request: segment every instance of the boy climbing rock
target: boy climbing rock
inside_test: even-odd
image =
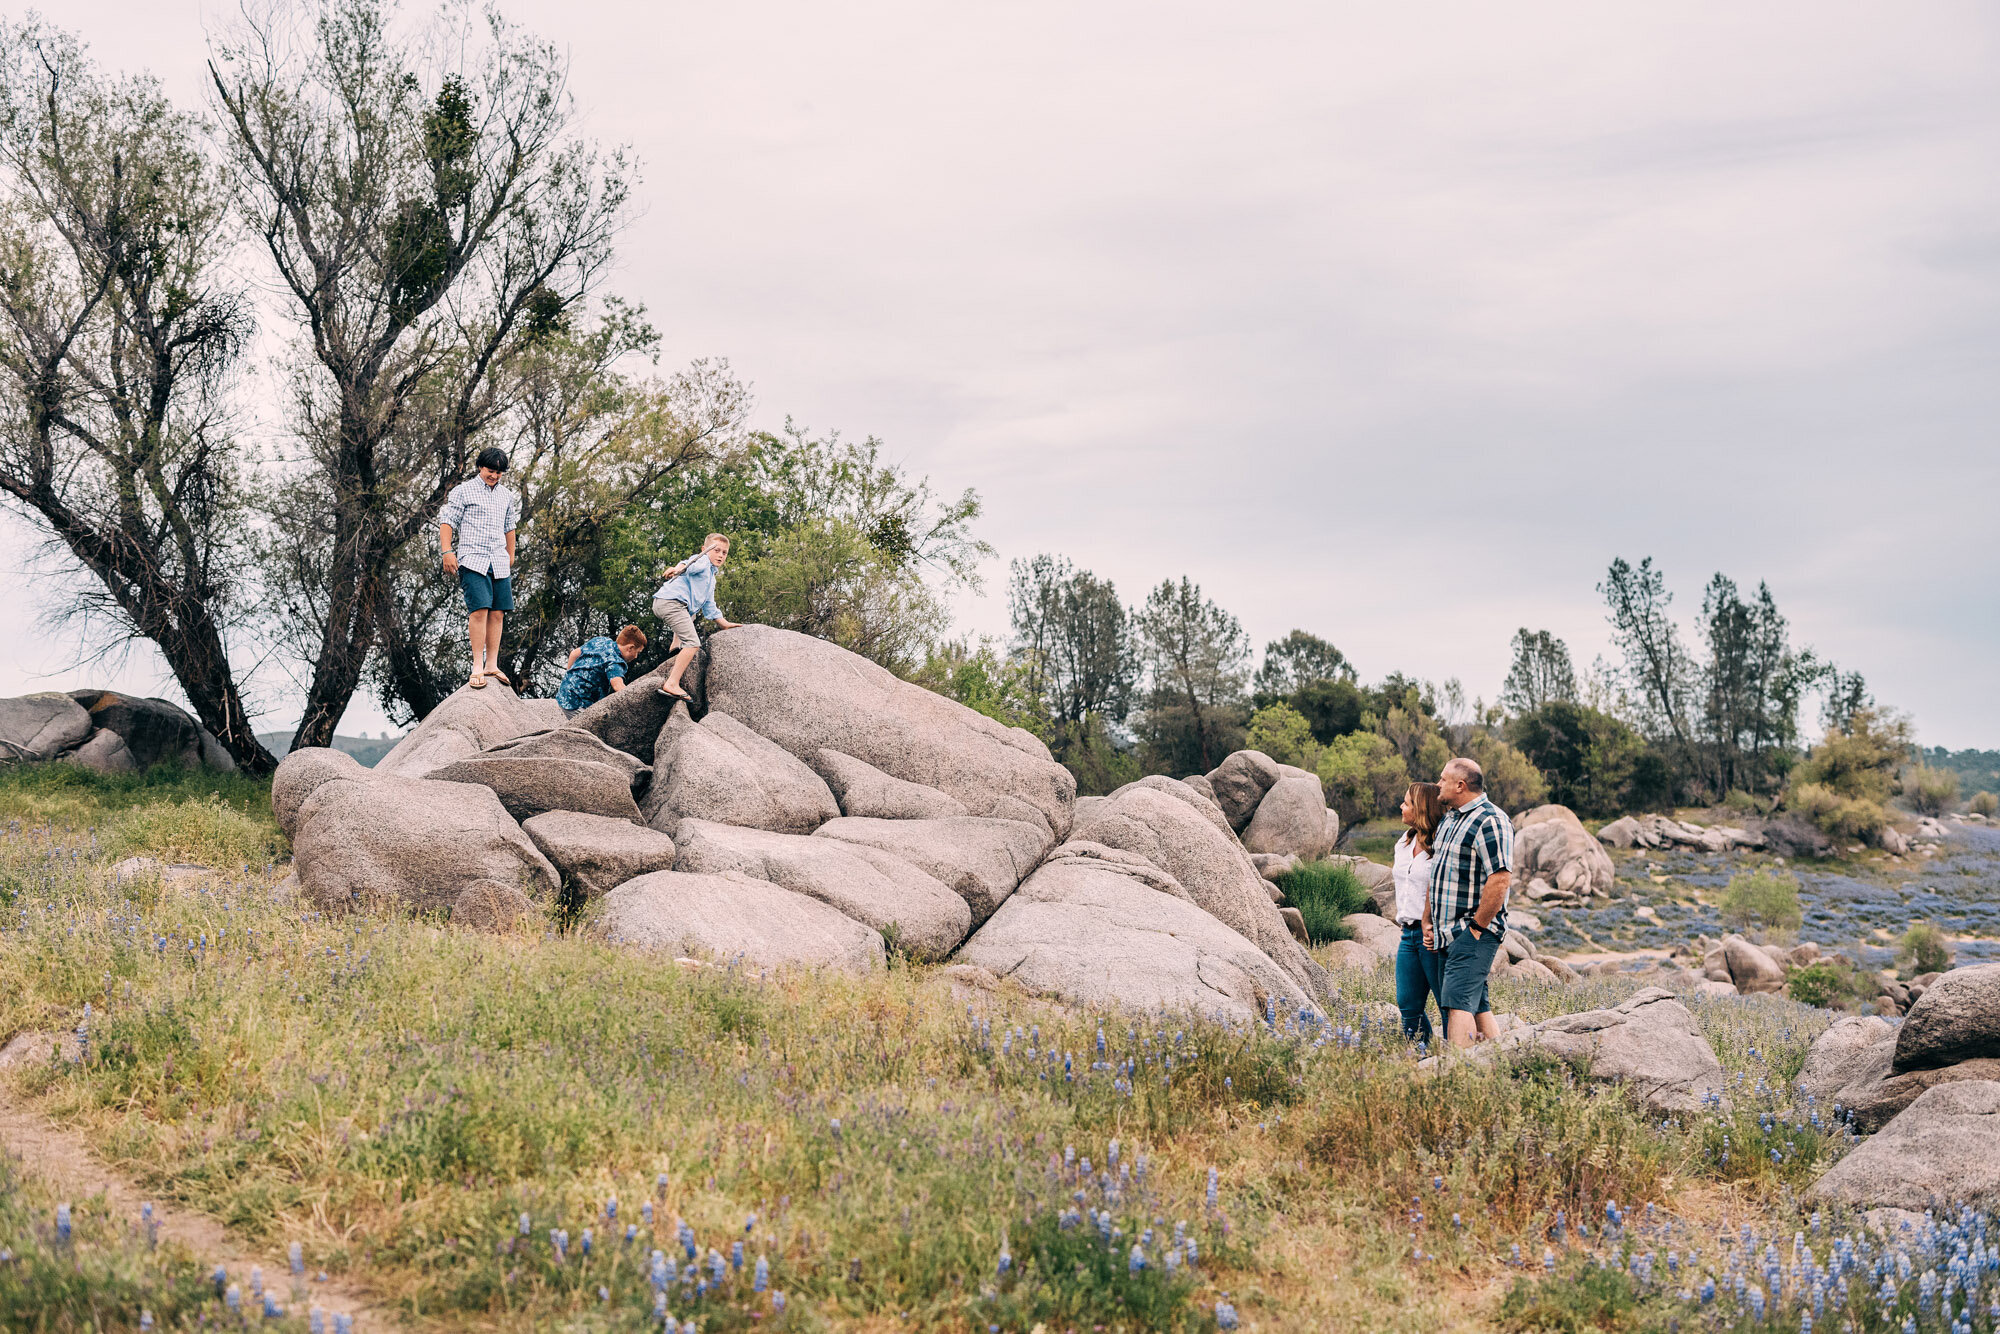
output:
[[[731,545],[728,536],[713,532],[705,538],[702,552],[685,563],[656,591],[653,601],[653,613],[672,630],[674,655],[660,692],[681,699],[690,698],[680,683],[700,643],[692,617],[697,613],[715,622],[717,629],[726,630],[740,625],[723,617],[714,600],[716,574],[726,563]]]

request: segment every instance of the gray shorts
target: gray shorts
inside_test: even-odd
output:
[[[672,631],[673,641],[672,650],[687,647],[698,647],[700,643],[692,615],[686,604],[677,599],[658,598],[652,603],[654,615]]]

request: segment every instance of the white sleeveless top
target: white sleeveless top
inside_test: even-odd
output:
[[[1421,922],[1429,889],[1432,859],[1429,852],[1415,850],[1412,836],[1407,833],[1395,843],[1394,858],[1395,908],[1399,923]]]

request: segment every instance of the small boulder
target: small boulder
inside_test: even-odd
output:
[[[1186,777],[1180,780],[1186,784],[1209,802],[1216,805],[1219,809],[1220,805],[1212,785],[1206,776],[1198,774]]]
[[[1319,954],[1329,969],[1342,969],[1372,971],[1382,962],[1382,956],[1359,941],[1351,940],[1334,941],[1322,949]]]
[[[810,897],[737,873],[713,875],[663,871],[642,876],[616,887],[598,903],[590,929],[605,941],[680,955],[706,955],[722,962],[741,960],[763,969],[793,966],[865,973],[886,963],[881,933]]]
[[[1510,974],[1515,980],[1541,982],[1552,984],[1559,982],[1557,975],[1540,961],[1531,958],[1514,962],[1510,968]]]
[[[1300,863],[1299,858],[1293,854],[1251,853],[1252,863],[1262,878],[1274,883],[1297,868]]]
[[[862,844],[749,829],[691,819],[681,822],[676,871],[712,874],[738,872],[813,898],[884,934],[915,959],[935,962],[948,956],[971,931],[971,913],[965,901],[938,880],[890,853]]]
[[[1886,1207],[1919,1212],[1961,1203],[1989,1209],[2000,1204],[2000,1081],[1978,1080],[1929,1088],[1876,1134],[1842,1158],[1808,1190],[1808,1200],[1860,1208]]]
[[[1309,947],[1311,943],[1302,914],[1299,909],[1286,906],[1279,909],[1281,918],[1296,941],[1303,947]]]
[[[419,911],[451,910],[467,885],[482,879],[517,887],[536,901],[558,889],[558,874],[488,787],[372,774],[366,779],[337,778],[322,782],[297,812],[293,864],[306,897],[322,908],[339,909],[376,902]]]
[[[123,738],[109,728],[97,728],[83,744],[63,756],[62,760],[102,774],[114,774],[135,772],[141,767]]]
[[[1729,981],[1703,980],[1695,989],[1696,996],[1706,998],[1734,997],[1740,994]]]
[[[875,848],[895,856],[946,886],[966,902],[974,928],[991,917],[1048,853],[1051,840],[1039,824],[970,816],[945,819],[901,820],[843,817],[826,822],[813,836]]]
[[[1865,1132],[1879,1129],[1930,1088],[1946,1083],[2000,1079],[2000,1059],[1978,1058],[1951,1065],[1898,1072],[1894,1066],[1898,1039],[1894,1035],[1879,1039],[1864,1049],[1842,1071],[1844,1081],[1832,1097],[1851,1116],[1855,1126]]]
[[[2000,1058],[2000,962],[1957,968],[1940,974],[1911,1004],[1898,1035],[1895,1062],[1897,1071],[1933,1068],[1978,1058]]]
[[[194,769],[202,765],[202,729],[197,720],[183,709],[163,699],[128,695],[110,690],[82,690],[70,692],[71,698],[88,711],[92,725],[96,730],[108,730],[121,737],[137,769],[144,770],[163,763]]]
[[[1740,993],[1776,993],[1784,989],[1786,979],[1783,967],[1766,952],[1740,935],[1733,934],[1725,938],[1722,945],[1723,962],[1732,983]]]
[[[1348,867],[1370,896],[1377,913],[1386,918],[1393,920],[1396,914],[1394,873],[1393,868],[1363,856],[1337,855],[1325,859],[1332,863]]]
[[[634,794],[642,791],[650,780],[651,767],[631,754],[609,745],[593,733],[577,727],[564,725],[523,735],[488,748],[480,753],[484,759],[546,758],[605,765],[623,774]]]
[[[900,779],[837,750],[821,749],[810,759],[811,766],[826,783],[838,803],[841,815],[891,819],[924,819],[961,817],[969,813],[963,803],[938,789]]]
[[[1615,1008],[1560,1016],[1472,1049],[1478,1054],[1494,1051],[1497,1056],[1521,1046],[1532,1046],[1581,1065],[1590,1079],[1627,1084],[1655,1113],[1698,1111],[1711,1096],[1724,1094],[1723,1069],[1686,1007],[1667,990],[1646,987]]]
[[[826,782],[784,748],[768,740],[727,714],[711,710],[699,723],[666,729],[675,739],[660,757],[643,812],[648,823],[662,832],[674,835],[681,820],[691,818],[785,833],[810,834],[823,823],[839,817],[839,808]]]
[[[1606,824],[1599,829],[1597,837],[1600,842],[1609,847],[1628,850],[1641,845],[1641,828],[1638,822],[1628,815]]]
[[[566,810],[554,810],[526,819],[521,827],[583,900],[596,899],[628,880],[657,871],[672,869],[678,852],[670,837],[628,820]]]
[[[1327,808],[1320,780],[1299,770],[1284,774],[1267,790],[1241,835],[1244,848],[1251,853],[1290,854],[1310,861],[1323,856],[1332,849],[1328,837]]]
[[[430,772],[426,777],[436,781],[477,784],[493,790],[514,820],[523,821],[550,811],[571,811],[640,823],[640,811],[632,796],[629,770],[601,763],[548,756],[515,756],[480,753]]]
[[[67,693],[48,691],[0,700],[0,762],[37,762],[50,760],[83,743],[94,731],[91,714]]]
[[[1233,753],[1205,776],[1215,801],[1235,831],[1242,832],[1250,822],[1259,803],[1281,776],[1280,766],[1266,754],[1252,750],[1242,750]]]
[[[1794,1082],[1794,1088],[1830,1108],[1840,1089],[1858,1073],[1858,1066],[1867,1050],[1895,1033],[1893,1027],[1878,1016],[1847,1015],[1836,1020],[1812,1044]]]
[[[1515,821],[1514,875],[1522,880],[1545,879],[1558,890],[1584,897],[1609,893],[1615,878],[1615,868],[1600,842],[1589,835],[1573,812],[1561,805],[1545,805],[1526,812]]]
[[[1158,891],[1143,870],[1100,857],[1057,857],[1035,872],[959,950],[955,961],[976,966],[1035,991],[1081,1005],[1255,1018],[1273,998],[1304,1007],[1311,998],[1258,947],[1186,900]]]

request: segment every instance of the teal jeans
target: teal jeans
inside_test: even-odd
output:
[[[1443,953],[1424,948],[1421,924],[1403,927],[1395,966],[1396,1002],[1401,1014],[1406,1038],[1430,1042],[1433,1035],[1427,1005],[1438,992],[1442,981]]]

